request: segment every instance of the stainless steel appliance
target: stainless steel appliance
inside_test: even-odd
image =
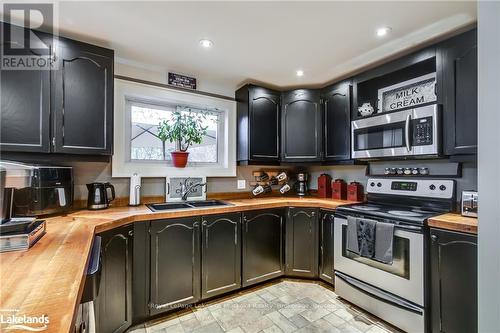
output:
[[[307,184],[308,178],[308,174],[306,173],[298,173],[297,176],[297,182],[295,185],[296,188],[296,192],[298,196],[304,196],[308,195],[308,188]]]
[[[3,214],[11,212],[12,216],[20,217],[35,216],[65,212],[71,209],[73,201],[73,175],[71,167],[67,167],[40,165],[33,165],[9,161],[0,161],[0,168],[5,169],[5,180],[3,198],[3,204],[11,197],[11,207],[2,207]],[[8,193],[12,190],[12,194]]]
[[[475,191],[463,191],[462,193],[461,208],[461,214],[464,216],[473,217],[477,217],[478,215],[478,193]]]
[[[90,210],[97,210],[104,209],[108,208],[111,201],[115,199],[115,190],[113,185],[109,183],[91,183],[86,185],[88,190],[88,194],[87,207]],[[112,195],[108,196],[108,190],[110,190]]]
[[[426,241],[425,231],[426,222],[429,217],[453,210],[455,199],[455,184],[454,180],[389,178],[371,178],[367,184],[367,203],[356,204],[338,207],[335,213],[334,238],[335,289],[339,296],[355,304],[407,332],[425,332],[428,318],[428,306],[425,295],[426,265],[425,245]],[[362,218],[394,224],[392,255],[392,264],[384,263],[373,258],[362,257],[346,249],[348,217]]]
[[[401,157],[416,156],[435,157],[440,154],[441,146],[441,128],[439,108],[437,104],[433,104],[412,109],[382,114],[352,121],[351,131],[352,145],[352,157],[355,159],[365,159],[391,157]]]

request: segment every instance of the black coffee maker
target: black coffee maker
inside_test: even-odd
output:
[[[86,185],[88,189],[88,195],[87,208],[90,210],[97,210],[104,209],[108,208],[111,201],[115,199],[115,190],[113,185],[109,183],[91,183]],[[108,196],[108,190],[110,190],[111,196]]]
[[[303,172],[297,174],[297,181],[295,185],[295,189],[298,196],[306,196],[309,194],[307,182],[308,180],[308,174]]]

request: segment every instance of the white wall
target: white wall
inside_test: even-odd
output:
[[[478,80],[479,122],[478,176],[479,206],[478,273],[478,300],[479,332],[500,332],[500,175],[500,34],[500,2],[494,2],[480,1],[478,16],[478,58],[479,76]]]

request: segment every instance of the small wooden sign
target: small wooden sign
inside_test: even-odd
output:
[[[197,88],[196,82],[196,78],[180,74],[169,72],[168,73],[168,84],[174,86],[189,89],[196,90]]]

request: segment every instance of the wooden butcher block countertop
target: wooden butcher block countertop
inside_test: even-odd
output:
[[[39,317],[45,315],[49,320],[48,328],[43,332],[69,332],[74,322],[76,312],[83,290],[83,285],[94,234],[138,221],[212,214],[293,206],[333,209],[340,205],[351,202],[326,199],[289,197],[291,198],[272,198],[227,200],[232,206],[164,212],[152,212],[146,206],[132,207],[118,207],[100,211],[78,211],[64,216],[47,218],[47,234],[43,237],[28,251],[9,252],[0,254],[0,315],[22,317],[23,315]],[[7,324],[1,324],[0,331],[7,327]]]
[[[459,214],[449,213],[441,215],[428,219],[428,226],[432,227],[473,234],[477,234],[478,223],[478,219],[473,217],[466,217]]]

